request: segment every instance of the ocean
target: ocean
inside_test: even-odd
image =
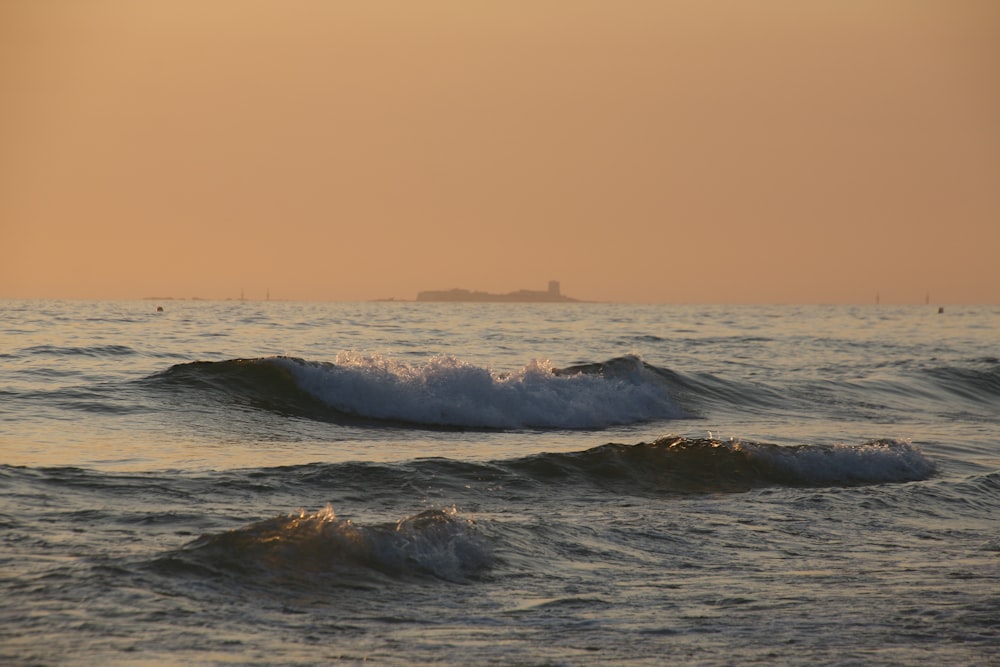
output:
[[[0,665],[1000,665],[1000,306],[700,306],[599,304],[496,304],[6,300],[0,311]]]

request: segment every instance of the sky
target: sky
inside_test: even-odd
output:
[[[230,298],[323,300],[414,299],[418,291],[456,287],[497,292],[544,288],[559,279],[565,294],[584,300],[667,303],[875,303],[1000,303],[1000,4],[994,0],[536,0],[327,0],[0,0],[0,298]]]

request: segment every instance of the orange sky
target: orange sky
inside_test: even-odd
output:
[[[418,290],[457,287],[503,292],[561,281],[565,293],[582,299],[693,303],[871,303],[922,303],[928,291],[934,303],[1000,303],[1000,4],[994,0],[643,0],[439,1],[0,0],[0,297],[238,297],[330,300],[413,299]]]

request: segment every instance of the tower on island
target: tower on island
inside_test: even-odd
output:
[[[555,280],[550,280],[548,284],[548,291],[549,295],[554,296],[560,296],[560,285],[559,281]]]

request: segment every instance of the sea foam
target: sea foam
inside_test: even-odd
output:
[[[935,465],[926,458],[919,448],[904,440],[890,439],[880,439],[857,445],[836,445],[832,447],[807,446],[785,447],[752,443],[733,443],[732,448],[745,454],[751,463],[777,477],[790,478],[809,485],[860,484],[925,480],[935,472]]]

